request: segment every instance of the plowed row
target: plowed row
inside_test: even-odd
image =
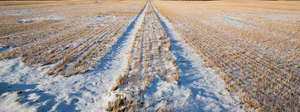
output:
[[[117,98],[114,102],[109,102],[107,110],[114,111],[129,111],[146,110],[150,107],[153,107],[155,102],[161,102],[165,101],[167,103],[167,99],[155,98],[149,99],[145,99],[143,93],[149,91],[150,86],[155,86],[153,82],[161,80],[167,81],[171,83],[178,83],[180,80],[180,73],[178,68],[175,63],[175,59],[170,52],[171,44],[170,38],[167,35],[154,12],[151,6],[148,6],[142,25],[135,37],[134,42],[131,48],[130,55],[127,67],[125,74],[120,75],[116,81],[116,85],[112,87],[112,91],[114,92]],[[171,109],[162,106],[158,110],[162,110]]]

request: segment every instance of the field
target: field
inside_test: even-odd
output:
[[[174,1],[146,0],[103,1],[99,0],[91,1],[62,1],[0,1],[0,111],[87,111],[267,111],[277,111],[296,112],[300,111],[300,1]]]
[[[222,78],[227,84],[228,91],[239,96],[240,102],[247,107],[252,107],[255,109],[267,111],[296,111],[300,109],[300,87],[300,52],[299,29],[300,23],[299,19],[300,9],[298,2],[272,2],[261,1],[253,3],[235,2],[208,2],[154,2],[163,15],[172,22],[179,33],[180,31],[184,38],[195,50],[199,51],[199,55],[207,62],[206,64],[220,74]]]

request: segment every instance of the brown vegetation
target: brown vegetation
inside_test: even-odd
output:
[[[143,92],[147,91],[151,87],[154,80],[158,80],[157,78],[174,83],[178,83],[180,80],[180,71],[176,65],[174,57],[170,54],[171,42],[169,37],[167,37],[166,33],[160,23],[152,8],[149,6],[141,28],[139,30],[134,39],[134,42],[131,48],[130,56],[128,62],[127,70],[124,74],[119,76],[116,81],[116,85],[112,87],[111,91],[128,92],[130,93],[128,94],[117,95],[116,100],[108,103],[107,110],[112,111],[135,111],[144,110],[153,105],[144,105],[147,104],[151,104],[150,101],[144,100]],[[152,104],[158,100],[156,99],[152,99]],[[163,108],[160,109],[163,110]]]
[[[245,105],[246,109],[250,110],[254,108],[260,111],[295,111],[300,109],[300,85],[300,42],[296,28],[297,24],[297,16],[290,15],[299,15],[300,7],[298,2],[255,2],[246,4],[234,2],[154,2],[161,13],[169,19],[174,25],[177,31],[181,33],[184,38],[199,54],[204,60],[207,66],[215,69],[228,85],[227,89],[233,94],[238,94],[241,104]],[[281,19],[282,16],[287,16],[283,19]]]
[[[69,76],[80,73],[84,73],[96,66],[97,61],[101,60],[117,41],[131,21],[141,9],[144,2],[142,1],[136,3],[125,1],[116,1],[114,2],[104,2],[101,4],[68,5],[64,4],[60,5],[55,5],[50,7],[46,5],[34,5],[28,9],[30,7],[24,6],[15,6],[13,10],[18,10],[25,11],[25,14],[18,14],[17,11],[11,11],[10,7],[0,7],[4,9],[2,12],[16,12],[18,15],[12,15],[9,13],[0,17],[6,19],[0,23],[5,25],[0,27],[0,45],[10,49],[0,52],[0,60],[13,58],[21,56],[22,57],[22,61],[31,66],[38,64],[44,65],[55,64],[48,72],[50,74]],[[128,6],[137,7],[128,10]],[[27,14],[26,10],[34,10]],[[117,7],[108,7],[113,4]],[[19,22],[22,17],[24,22]],[[37,14],[36,18],[32,13]]]

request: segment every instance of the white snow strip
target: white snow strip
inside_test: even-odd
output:
[[[223,23],[227,25],[231,25],[239,28],[252,29],[256,28],[255,27],[251,25],[244,23],[242,19],[237,17],[232,16],[220,15],[219,14],[211,18],[217,20],[218,22]]]
[[[70,5],[66,6],[54,7],[43,9],[45,8],[34,9],[38,7],[36,7],[32,5],[25,5],[21,6],[17,5],[3,6],[0,7],[0,16],[7,16],[14,15],[12,16],[27,15],[31,14],[34,15],[38,15],[42,13],[52,12],[57,11],[61,11],[59,12],[65,13],[65,11],[71,10],[75,10],[87,8],[98,6],[99,8],[99,4],[82,4],[80,5]],[[22,9],[18,9],[21,7],[22,7]]]
[[[31,9],[25,10],[27,9],[21,10],[19,10],[7,11],[3,9],[4,10],[0,11],[0,16],[4,16],[15,15],[13,16],[27,14],[31,14],[35,12],[40,12],[40,11],[32,9],[30,10]]]
[[[20,19],[19,22],[22,23],[27,23],[38,22],[48,20],[61,20],[62,18],[58,16],[49,16],[47,17],[40,17],[36,18],[24,19]]]
[[[171,51],[178,61],[176,63],[180,70],[181,70],[180,83],[178,86],[165,84],[158,84],[156,93],[154,93],[155,97],[161,97],[166,96],[170,100],[176,103],[173,104],[179,106],[174,110],[193,111],[212,111],[216,112],[225,111],[243,111],[238,103],[235,99],[230,96],[229,92],[225,90],[226,83],[215,73],[213,69],[208,68],[204,67],[204,63],[200,57],[180,36],[173,28],[172,24],[168,22],[168,20],[161,16],[152,4],[151,4],[157,16],[159,17],[160,21],[168,35],[171,39]]]
[[[145,11],[146,11],[148,7],[147,3],[145,6],[135,19],[129,26],[126,32],[121,36],[119,41],[114,45],[112,49],[100,62],[99,67],[95,67],[98,68],[93,71],[99,75],[99,71],[101,75],[101,79],[106,79],[102,81],[103,85],[103,89],[98,90],[102,91],[103,95],[102,95],[97,98],[97,102],[94,103],[96,104],[92,104],[86,109],[88,111],[93,111],[97,112],[100,108],[102,110],[106,109],[108,101],[112,101],[113,96],[110,95],[113,95],[109,93],[111,88],[115,81],[118,76],[125,72],[126,66],[128,62],[129,52],[130,54],[130,49],[133,43],[135,34],[136,34],[138,30],[141,26],[142,25],[142,21],[145,15]],[[95,110],[91,110],[90,106],[92,107],[96,106]]]

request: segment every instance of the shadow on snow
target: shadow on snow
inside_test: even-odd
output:
[[[44,112],[49,111],[58,103],[56,100],[56,96],[54,95],[49,94],[43,91],[36,88],[37,84],[27,84],[29,85],[23,84],[11,84],[4,82],[0,82],[0,97],[3,93],[10,92],[22,91],[22,93],[18,94],[18,102],[21,104],[25,104],[29,106],[33,106],[38,105],[37,110],[39,112]],[[77,112],[79,111],[75,109],[76,105],[76,104],[79,100],[75,98],[74,100],[73,98],[69,104],[65,101],[59,103],[54,111],[57,112],[67,112],[65,111],[73,112]],[[29,97],[31,94],[35,94],[40,97],[35,100],[30,99]]]
[[[135,18],[130,24],[127,28],[125,32],[120,37],[116,43],[117,44],[114,44],[111,50],[105,55],[103,59],[98,62],[98,66],[94,67],[96,68],[92,70],[89,72],[94,73],[103,71],[110,68],[108,67],[111,67],[110,62],[117,56],[123,46],[124,46],[126,39],[127,41],[130,36],[132,32],[135,28],[136,24],[137,24],[138,20],[146,8],[147,4],[145,4],[145,6],[143,8],[138,14]]]

